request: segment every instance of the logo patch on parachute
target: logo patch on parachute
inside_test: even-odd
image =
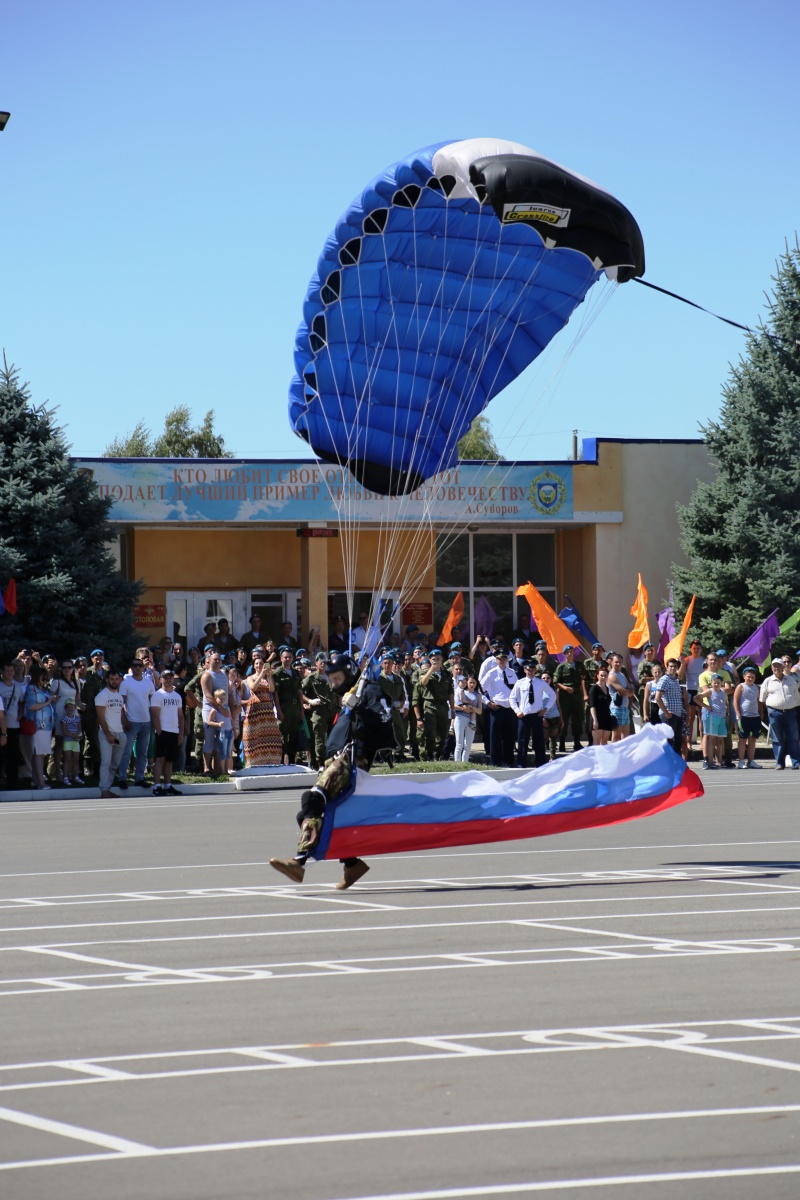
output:
[[[560,228],[568,226],[571,209],[558,207],[545,204],[517,203],[519,204],[505,204],[503,210],[503,223],[520,223],[537,222]]]
[[[557,513],[562,507],[566,499],[566,487],[562,478],[547,470],[532,479],[529,489],[529,500],[533,507],[540,513],[547,516]]]

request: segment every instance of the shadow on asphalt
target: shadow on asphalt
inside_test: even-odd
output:
[[[733,859],[731,860],[708,860],[684,862],[676,862],[665,864],[665,866],[676,867],[698,867],[748,868],[768,870],[779,872],[784,871],[795,871],[800,870],[800,861],[792,860],[755,860]]]

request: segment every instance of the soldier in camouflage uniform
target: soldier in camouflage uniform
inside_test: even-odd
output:
[[[404,717],[404,723],[406,734],[406,740],[411,752],[411,756],[414,761],[418,761],[420,757],[418,742],[416,721],[413,706],[413,692],[417,677],[411,654],[405,654],[399,660],[398,674],[404,685],[406,695],[407,707]]]
[[[537,641],[535,648],[535,657],[537,675],[541,676],[542,672],[546,670],[552,676],[559,664],[548,652],[546,643],[543,641]]]
[[[191,745],[187,745],[187,766],[190,752],[194,754],[195,762],[195,772],[200,774],[203,769],[202,751],[205,733],[202,713],[203,695],[201,681],[206,669],[206,657],[204,656],[195,673],[188,681],[184,688],[184,696],[193,695],[196,702],[193,709],[189,700],[186,707],[191,715],[187,720],[187,724],[191,721],[191,734],[187,741],[191,741]]]
[[[462,643],[456,641],[451,643],[449,656],[445,666],[448,670],[448,664],[453,658],[454,654],[458,655],[460,662],[460,669],[451,670],[452,678],[455,679],[460,673],[466,677],[473,673],[477,680],[477,671],[471,659],[464,656]]]
[[[327,739],[337,707],[337,701],[325,673],[327,655],[319,653],[316,657],[315,669],[307,673],[301,684],[302,693],[308,706],[306,711],[311,727],[311,736],[309,740],[310,765],[315,769],[320,770],[325,761],[325,748]]]
[[[83,730],[85,735],[84,755],[87,774],[99,777],[100,763],[100,754],[99,731],[95,703],[96,696],[106,687],[107,673],[103,669],[104,655],[102,650],[96,649],[91,656],[92,665],[87,671],[81,687],[80,698],[85,708],[81,714]]]
[[[406,728],[403,711],[407,709],[408,704],[405,687],[402,678],[398,672],[394,653],[390,650],[383,653],[381,673],[376,681],[392,707],[392,724],[397,747],[396,759],[403,762],[406,736]]]
[[[301,681],[297,672],[292,669],[295,652],[284,644],[279,648],[280,656],[280,665],[273,670],[272,675],[275,686],[278,705],[282,716],[278,723],[281,736],[283,761],[287,764],[293,764],[296,760],[298,736],[303,716]]]
[[[462,656],[460,650],[460,643],[453,643],[453,648],[444,664],[444,669],[448,676],[452,685],[459,676],[469,677],[472,673],[477,678],[473,665],[469,659]]]
[[[430,761],[441,758],[444,744],[448,734],[453,703],[452,681],[443,668],[441,649],[435,648],[429,653],[430,665],[425,673],[420,675],[417,687],[417,701],[414,706],[418,732],[422,729],[424,740],[424,758]]]
[[[582,666],[574,661],[574,646],[567,644],[563,648],[564,661],[558,665],[553,675],[553,685],[558,697],[563,723],[560,746],[561,752],[565,752],[564,740],[568,722],[571,727],[575,751],[582,750],[581,731],[585,724],[584,709],[586,697],[584,672]]]

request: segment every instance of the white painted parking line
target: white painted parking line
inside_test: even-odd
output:
[[[334,1133],[154,1148],[121,1139],[109,1139],[119,1152],[113,1155],[89,1155],[0,1163],[0,1170],[8,1170],[115,1160],[133,1156],[153,1158],[265,1149],[276,1149],[325,1145],[456,1137],[562,1128],[603,1127],[618,1125],[756,1116],[760,1118],[800,1112],[800,1105],[772,1105],[735,1108],[701,1109],[665,1112],[616,1114],[582,1117],[548,1118],[524,1121]],[[730,1175],[773,1174],[800,1171],[800,1166],[764,1167],[714,1171],[614,1177],[630,1181],[664,1181],[669,1179],[722,1178]],[[491,1185],[488,1191],[480,1188],[454,1189],[422,1193],[393,1194],[374,1198],[381,1200],[406,1200],[411,1197],[433,1197],[481,1195],[500,1195],[521,1190],[544,1190],[552,1184],[542,1182],[534,1185]],[[64,1131],[72,1129],[90,1136],[79,1140],[106,1136],[64,1125]],[[595,1187],[605,1183],[608,1177],[587,1181]]]
[[[783,838],[758,841],[638,844],[605,846],[573,846],[541,847],[527,843],[521,848],[499,848],[496,843],[477,850],[428,851],[381,856],[381,861],[386,862],[447,858],[484,857],[490,853],[495,857],[503,858],[523,855],[527,857],[544,855],[583,854],[599,855],[611,852],[629,852],[647,851],[733,849],[744,847],[748,849],[763,846],[777,846],[783,849],[800,845],[800,839]],[[193,870],[222,870],[268,866],[265,859],[222,863],[180,863],[164,865],[136,865],[96,868],[0,873],[0,879],[127,874],[168,871],[181,872]],[[274,803],[297,803],[295,800]]]
[[[58,1060],[0,1064],[0,1091],[27,1091],[105,1083],[120,1084],[292,1068],[336,1068],[378,1066],[476,1056],[502,1058],[534,1055],[662,1048],[677,1049],[687,1046],[721,1048],[740,1057],[735,1060],[786,1069],[782,1060],[743,1055],[740,1048],[746,1045],[800,1041],[800,1016],[779,1018],[745,1018],[726,1020],[615,1026],[493,1031],[409,1036],[404,1038],[348,1040],[325,1043],[292,1043],[283,1045],[206,1047],[100,1057],[75,1061]],[[228,1061],[240,1057],[249,1060],[244,1064]],[[64,1071],[75,1072],[73,1077],[64,1077]]]
[[[354,974],[403,974],[456,969],[514,969],[571,963],[586,965],[612,960],[699,957],[760,954],[796,954],[800,948],[800,936],[770,939],[720,939],[710,942],[620,934],[609,931],[577,929],[572,932],[616,940],[617,944],[541,946],[490,951],[443,951],[437,954],[387,955],[329,960],[317,959],[199,966],[191,969],[123,963],[37,947],[21,947],[27,951],[115,967],[119,970],[46,977],[15,977],[0,982],[0,998],[41,993],[59,994],[57,989],[65,984],[69,990],[122,990],[141,987],[207,983],[215,984],[325,978]],[[521,925],[548,928],[546,920],[515,922]]]
[[[420,1191],[400,1193],[383,1193],[366,1196],[361,1195],[351,1200],[457,1200],[488,1196],[507,1196],[540,1192],[574,1190],[605,1187],[634,1186],[672,1182],[698,1182],[706,1180],[769,1177],[800,1173],[800,1163],[790,1165],[758,1166],[724,1169],[645,1174],[621,1176],[585,1177],[523,1183]]]
[[[317,937],[332,934],[342,936],[373,932],[382,933],[534,924],[549,921],[547,917],[509,917],[488,920],[404,922],[387,924],[323,926],[218,933],[124,938],[110,934],[102,939],[53,943],[36,943],[34,949],[52,945],[63,949],[112,945],[142,945],[244,939]],[[637,912],[594,912],[584,915],[570,912],[569,922],[647,920],[655,918],[684,918],[701,915],[716,916],[800,912],[800,904],[749,906],[743,904],[732,907],[682,909],[678,907]],[[679,894],[675,896],[585,898],[557,901],[532,900],[491,903],[487,904],[403,906],[401,911],[406,913],[453,911],[490,908],[555,907],[565,904],[622,904],[646,900],[662,903],[668,900],[696,899],[696,894]],[[67,932],[78,929],[109,929],[158,925],[183,925],[188,921],[165,919],[139,922],[105,922],[39,926],[0,931],[27,935],[38,932]],[[297,912],[249,914],[247,918],[234,917],[248,920],[318,916],[302,910]],[[701,893],[704,900],[741,896],[741,893]],[[30,945],[23,943],[0,947],[0,955],[20,949],[31,949]],[[190,918],[188,923],[214,923],[227,917]],[[360,914],[341,912],[343,916]],[[339,915],[326,911],[325,916]]]
[[[127,1156],[152,1153],[153,1148],[142,1144],[75,1125],[0,1107],[0,1120],[48,1133],[84,1142],[116,1151]]]

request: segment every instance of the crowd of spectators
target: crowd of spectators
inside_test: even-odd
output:
[[[555,657],[535,635],[519,632],[509,640],[479,636],[467,653],[458,639],[443,646],[412,623],[401,633],[380,631],[363,611],[352,629],[341,615],[334,618],[325,638],[316,626],[301,647],[288,620],[278,640],[262,637],[259,614],[251,614],[250,629],[237,639],[225,619],[208,623],[195,646],[162,638],[155,646],[141,646],[130,663],[109,663],[99,646],[87,656],[57,658],[28,648],[3,664],[0,685],[0,788],[99,786],[104,797],[132,786],[174,796],[173,772],[219,777],[235,770],[301,762],[315,769],[324,763],[326,740],[341,701],[326,680],[333,656],[347,653],[383,691],[397,746],[385,759],[480,761],[499,767],[539,765],[589,744],[602,746],[633,734],[645,722],[669,726],[673,746],[688,761],[697,756],[703,769],[757,769],[756,744],[767,728],[777,769],[800,769],[800,656],[775,658],[765,676],[752,664],[734,665],[723,648],[707,652],[696,639],[687,654],[662,662],[649,642],[635,660],[595,643],[589,653],[567,643]]]

